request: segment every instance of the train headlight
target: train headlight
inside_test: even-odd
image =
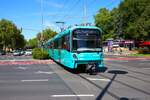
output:
[[[103,57],[103,55],[104,54],[100,53],[100,57]]]
[[[76,54],[73,54],[73,57],[76,61],[78,59]]]

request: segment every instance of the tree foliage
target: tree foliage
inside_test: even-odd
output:
[[[149,0],[125,0],[121,2],[118,8],[115,8],[111,11],[109,11],[105,8],[100,9],[99,13],[95,16],[95,22],[97,26],[102,28],[102,29],[108,33],[103,35],[106,36],[109,34],[114,34],[112,35],[108,35],[111,37],[115,36],[116,38],[117,36],[125,39],[143,40],[150,40],[150,4]]]
[[[21,33],[21,29],[18,29],[16,25],[12,22],[8,20],[4,19],[1,19],[0,22],[0,44],[3,49],[10,48],[14,49],[23,48],[25,46],[25,42],[24,37]]]
[[[41,32],[37,34],[37,39],[40,41],[46,41],[55,36],[57,33],[50,29],[51,28],[47,28]]]
[[[100,27],[104,32],[103,38],[104,40],[108,38],[112,37],[113,33],[112,35],[113,31],[112,18],[111,12],[105,8],[101,8],[103,9],[100,9],[98,14],[95,16],[95,20],[96,26]]]
[[[27,43],[27,48],[37,48],[38,46],[38,39],[36,38],[31,38],[33,39],[29,39],[29,41]]]
[[[150,23],[147,22],[150,22],[150,4],[149,0],[125,0],[125,1],[121,3],[118,9],[121,15],[121,19],[123,20],[122,24],[123,26],[122,31],[123,29],[124,33],[123,35],[125,39],[130,39],[139,40],[143,39],[141,40],[148,40],[149,38],[150,31],[149,33],[150,25]]]

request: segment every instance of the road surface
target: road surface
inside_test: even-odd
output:
[[[14,56],[0,56],[0,100],[149,100],[150,96],[150,58],[136,57],[111,56],[105,56],[105,64],[108,69],[103,73],[99,73],[96,75],[90,75],[85,73],[75,74],[65,69],[51,60],[43,60],[45,61],[38,60],[34,60],[28,56],[12,57]]]

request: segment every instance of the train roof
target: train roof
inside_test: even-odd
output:
[[[75,29],[81,28],[85,29],[84,28],[88,29],[92,29],[90,28],[95,29],[99,29],[101,32],[101,29],[95,26],[74,26],[70,28],[67,28],[72,31]]]
[[[48,43],[64,35],[69,34],[70,30],[72,33],[73,30],[78,29],[86,29],[84,28],[89,29],[97,29],[101,31],[103,31],[101,29],[95,26],[74,26],[69,28],[68,28],[54,36],[53,38],[48,40],[47,43]]]

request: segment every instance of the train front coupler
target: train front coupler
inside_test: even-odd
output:
[[[90,74],[92,75],[97,73],[97,64],[95,63],[88,63],[86,66],[86,67],[85,71]]]

